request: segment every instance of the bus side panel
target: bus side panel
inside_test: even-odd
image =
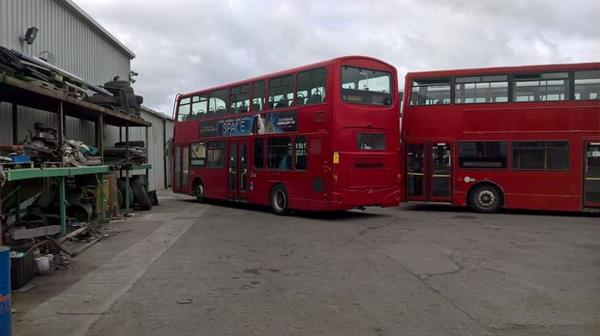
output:
[[[217,168],[213,169],[209,168],[204,168],[199,172],[198,176],[202,179],[205,191],[205,197],[209,198],[220,199],[224,199],[228,196],[226,195],[227,187],[227,173],[226,168]]]

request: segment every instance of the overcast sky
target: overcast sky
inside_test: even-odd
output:
[[[140,74],[135,85],[136,92],[144,96],[145,105],[170,115],[175,94],[199,89],[344,55],[359,54],[379,58],[396,66],[402,81],[406,71],[533,64],[600,61],[600,1],[314,1],[239,1],[97,0],[74,0],[80,6],[136,54],[131,67]]]

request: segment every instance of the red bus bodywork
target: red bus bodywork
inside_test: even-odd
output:
[[[471,206],[480,199],[474,193],[481,186],[490,186],[499,191],[501,206],[509,208],[578,211],[587,210],[596,211],[600,206],[600,80],[600,63],[547,65],[417,72],[408,73],[406,77],[402,124],[405,165],[405,194],[408,201],[448,203],[459,206]],[[486,80],[492,84],[479,86],[490,89],[487,101],[483,94],[480,102],[476,102],[475,84]],[[445,88],[446,79],[451,90],[450,100],[436,98]],[[506,81],[507,96],[500,99],[492,97],[491,90],[503,90]],[[549,91],[563,89],[564,96],[550,95]],[[485,152],[500,152],[499,158]],[[522,93],[530,88],[537,93]],[[548,90],[545,95],[539,87],[544,87]],[[461,83],[473,82],[463,87]],[[559,101],[536,101],[542,99]]]
[[[293,75],[295,88],[298,73],[313,69],[325,69],[326,77],[325,89],[326,94],[323,102],[310,104],[293,103],[288,107],[277,109],[270,105],[259,111],[250,111],[219,116],[205,116],[199,120],[182,120],[176,122],[174,132],[173,191],[190,195],[197,193],[198,185],[202,185],[203,197],[268,205],[273,188],[277,185],[284,186],[289,196],[289,208],[308,210],[336,210],[375,206],[389,207],[398,205],[401,197],[399,151],[399,104],[396,69],[391,65],[369,57],[349,56],[330,60],[195,92],[178,95],[176,99],[176,113],[182,101],[224,88],[229,89],[263,80],[268,84],[273,79]],[[347,66],[384,71],[390,74],[391,104],[377,106],[343,102],[341,95],[341,66]],[[281,137],[290,139],[289,146],[293,147],[295,160],[300,150],[306,155],[306,166],[297,170],[295,162],[290,169],[260,167],[256,160],[270,162],[271,156],[269,145]],[[251,128],[258,128],[255,123],[274,118],[280,121],[285,119],[296,126],[275,134],[235,134],[239,129],[228,135],[221,134],[224,124],[244,124],[250,118],[256,118]],[[225,166],[218,168],[198,167],[193,165],[193,148],[225,141]],[[380,150],[358,150],[357,137],[359,133],[384,134],[385,146]],[[262,97],[270,95],[266,86]],[[253,101],[254,89],[251,89],[250,103]],[[264,153],[259,151],[262,145]]]

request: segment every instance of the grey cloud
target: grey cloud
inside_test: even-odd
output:
[[[78,0],[78,4],[137,54],[132,66],[140,75],[135,86],[137,91],[144,95],[147,105],[169,115],[176,92],[186,92],[343,55],[363,54],[380,58],[397,66],[402,76],[408,71],[470,67],[593,61],[600,60],[600,1],[395,1],[265,2],[144,1]]]

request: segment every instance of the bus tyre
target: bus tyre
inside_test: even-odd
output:
[[[270,196],[270,200],[272,209],[275,214],[280,215],[284,215],[288,213],[289,209],[288,194],[284,186],[280,184],[273,186]]]
[[[204,189],[203,185],[201,181],[198,180],[194,182],[193,189],[193,195],[196,199],[196,201],[201,203],[202,202],[204,201]]]
[[[501,191],[497,187],[490,185],[479,185],[474,188],[470,194],[470,204],[473,209],[477,212],[484,213],[492,213],[496,212],[500,209],[503,204],[503,199]]]

